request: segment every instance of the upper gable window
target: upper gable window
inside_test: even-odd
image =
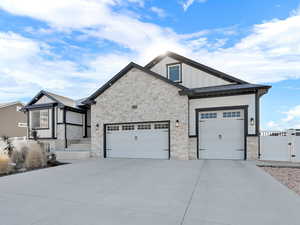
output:
[[[181,82],[182,80],[181,68],[181,64],[171,64],[167,65],[167,75],[168,79],[169,79],[175,82]]]

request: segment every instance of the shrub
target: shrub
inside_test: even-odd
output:
[[[12,162],[16,164],[15,165],[16,169],[21,169],[23,166],[25,162],[28,151],[29,153],[29,148],[26,146],[21,146],[20,148],[16,148],[12,153],[11,158]]]
[[[14,149],[14,147],[11,141],[8,136],[2,136],[2,139],[5,144],[6,142],[6,147],[5,145],[4,150],[9,154],[7,155],[11,156]]]
[[[30,145],[29,143],[29,149],[30,149],[26,155],[25,163],[25,167],[28,169],[33,169],[45,167],[47,165],[47,161],[46,152],[42,149],[40,145],[35,143],[31,143]]]
[[[11,162],[10,158],[6,155],[1,155],[0,158],[0,174],[9,174],[7,173],[11,172],[12,169]]]

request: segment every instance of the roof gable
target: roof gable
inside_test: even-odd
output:
[[[93,100],[104,92],[110,87],[117,81],[122,77],[130,70],[133,68],[136,68],[146,73],[147,74],[163,81],[180,89],[181,90],[187,90],[187,88],[166,78],[158,74],[139,65],[135,63],[131,62],[112,78],[102,86],[83,102],[83,103],[88,104],[93,102]]]
[[[32,105],[34,104],[44,96],[46,96],[50,99],[56,103],[60,103],[59,101],[47,93],[46,91],[42,90],[41,90],[38,94],[33,97],[27,104],[26,106]]]
[[[52,101],[54,101],[51,103],[56,103],[62,106],[65,106],[76,107],[76,101],[72,99],[62,96],[52,93],[42,90],[36,95],[36,96],[32,98],[26,106],[29,106],[34,104],[40,100],[43,96],[45,96],[51,100]]]
[[[210,67],[206,66],[195,61],[170,51],[165,54],[159,56],[155,58],[145,66],[145,68],[150,69],[155,65],[159,63],[162,60],[167,57],[169,57],[179,61],[193,67],[197,69],[205,72],[216,77],[223,79],[223,80],[239,84],[247,84],[248,82],[242,80],[222,72],[214,69]]]

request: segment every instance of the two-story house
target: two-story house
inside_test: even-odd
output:
[[[35,132],[37,137],[41,142],[48,143],[51,150],[61,151],[70,150],[80,150],[89,151],[90,147],[90,114],[89,105],[83,105],[81,102],[85,99],[76,100],[49,92],[42,90],[35,96],[29,102],[22,110],[26,112],[27,116],[28,132],[28,138],[33,139],[33,131]]]
[[[27,121],[26,116],[21,110],[24,105],[24,104],[18,101],[14,102],[0,103],[0,137],[4,136],[11,137],[25,137],[27,134]]]

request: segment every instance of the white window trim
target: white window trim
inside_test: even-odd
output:
[[[179,80],[172,80],[174,82],[181,83],[182,81],[182,67],[181,63],[173,63],[175,64],[171,64],[167,65],[167,78],[171,80],[169,75],[169,70],[170,72],[169,68],[172,67],[178,66],[179,68]]]
[[[45,130],[50,129],[50,126],[49,122],[50,124],[49,118],[50,120],[50,110],[48,109],[39,109],[41,110],[37,110],[35,111],[40,111],[39,121],[40,125],[39,127],[32,127],[33,129],[40,130]],[[41,115],[41,111],[47,111],[47,114],[48,118],[47,116],[48,121],[47,122],[47,126],[45,127],[41,127],[42,118]],[[31,113],[31,119],[32,121],[32,116],[33,116]],[[33,112],[36,110],[31,111]]]

